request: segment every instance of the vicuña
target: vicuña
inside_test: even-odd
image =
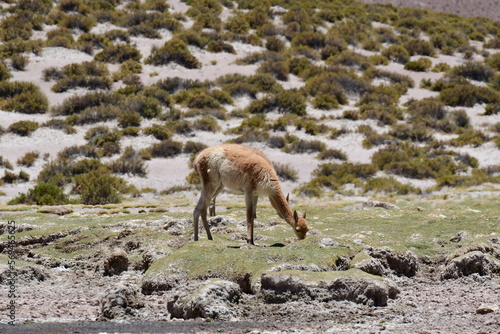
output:
[[[230,144],[225,144],[208,148],[199,153],[195,160],[195,168],[200,177],[202,185],[201,195],[194,211],[194,240],[198,241],[198,225],[200,215],[209,240],[213,240],[207,220],[207,208],[224,187],[245,194],[247,229],[247,242],[254,245],[254,220],[256,216],[256,208],[259,195],[267,196],[280,217],[284,219],[292,227],[294,232],[299,239],[304,239],[309,229],[305,214],[300,218],[296,211],[291,210],[288,202],[283,193],[275,171],[269,159],[261,152],[242,145]]]

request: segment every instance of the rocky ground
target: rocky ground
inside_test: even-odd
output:
[[[104,237],[94,244],[95,252],[70,258],[41,256],[40,250],[51,247],[69,255],[70,251],[80,247],[78,241],[85,238],[85,227],[38,236],[25,236],[18,239],[18,252],[15,289],[16,323],[14,327],[6,324],[7,304],[0,305],[1,322],[0,333],[135,332],[154,333],[158,332],[305,333],[318,332],[327,333],[456,333],[465,329],[471,333],[496,333],[500,323],[499,299],[500,295],[500,242],[497,237],[489,237],[482,243],[465,245],[445,256],[418,256],[414,253],[384,246],[371,247],[367,245],[354,257],[340,257],[334,268],[325,268],[320,265],[303,263],[298,265],[275,258],[276,265],[257,277],[250,269],[239,279],[232,279],[230,274],[208,271],[194,279],[180,269],[174,274],[157,274],[153,269],[157,263],[175,266],[175,251],[206,244],[190,242],[189,220],[163,221],[143,221],[144,226],[152,226],[175,237],[167,241],[172,250],[165,263],[154,249],[154,244],[144,245],[139,237],[126,239],[137,234],[139,225],[127,224],[112,224],[106,227],[113,230],[114,237]],[[244,257],[251,251],[286,253],[288,247],[297,247],[297,242],[269,245],[261,238],[256,247],[240,245],[234,250]],[[327,238],[317,231],[308,238],[312,244],[317,244],[321,249],[334,250],[342,240]],[[219,216],[210,220],[219,238],[224,229],[231,230],[231,224]],[[0,270],[0,286],[5,299],[9,286],[9,269],[4,265]],[[460,243],[468,237],[466,232],[456,234],[449,243]],[[214,252],[220,252],[220,245],[205,241]],[[19,231],[28,231],[31,225],[19,225]],[[260,226],[260,231],[270,229],[274,226]],[[5,249],[7,241],[1,241],[0,248]],[[238,268],[235,264],[227,263],[228,268]],[[1,234],[7,233],[7,228],[0,228]],[[391,210],[379,207],[368,210]],[[102,252],[103,247],[114,251]]]

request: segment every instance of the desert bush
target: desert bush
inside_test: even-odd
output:
[[[187,107],[192,108],[203,109],[207,108],[209,109],[213,109],[220,108],[220,103],[214,98],[205,92],[201,91],[200,91],[192,93],[188,93],[187,102]]]
[[[18,159],[17,162],[18,165],[21,166],[31,167],[38,158],[40,154],[41,153],[34,151],[30,151],[32,152],[27,152],[23,157]]]
[[[186,79],[178,77],[169,77],[158,81],[155,85],[161,89],[166,91],[170,94],[173,94],[179,91],[184,90],[188,90],[198,88],[208,88],[208,83],[199,81],[199,80]]]
[[[117,29],[113,29],[104,33],[105,37],[112,41],[117,41],[126,43],[130,43],[130,35],[128,31]]]
[[[370,68],[363,73],[363,77],[370,80],[373,80],[373,78],[381,78],[389,80],[395,89],[401,92],[402,94],[406,92],[408,88],[413,88],[415,84],[413,79],[412,79],[407,75],[389,71],[385,71],[380,69],[374,68]],[[367,87],[364,91],[371,91]]]
[[[500,53],[494,53],[487,58],[485,59],[485,63],[491,68],[497,71],[500,71]]]
[[[165,140],[160,143],[152,145],[150,148],[151,155],[154,157],[158,157],[165,158],[173,157],[178,155],[183,152],[182,151],[183,146],[182,143],[175,141],[168,139],[170,140]]]
[[[279,61],[268,60],[260,64],[260,65],[257,70],[258,73],[264,73],[272,75],[272,76],[278,80],[283,81],[287,81],[288,79],[289,69],[286,63],[287,62]]]
[[[11,78],[12,76],[9,70],[6,65],[2,62],[0,62],[0,81],[3,81]]]
[[[177,38],[178,38],[186,43],[190,45],[196,46],[202,49],[206,47],[210,40],[210,38],[205,34],[193,31],[194,30],[187,30],[177,34]]]
[[[118,124],[121,128],[136,127],[140,126],[142,119],[141,115],[135,111],[127,109],[120,112],[119,113],[117,117],[118,121]]]
[[[143,95],[137,95],[135,96],[131,96],[126,99],[124,103],[127,109],[134,111],[138,113],[143,117],[148,118],[153,118],[158,116],[162,113],[162,108],[160,102],[156,98]]]
[[[437,179],[437,184],[436,188],[440,189],[443,187],[470,187],[479,185],[487,182],[496,183],[500,183],[500,177],[498,176],[489,175],[487,172],[481,169],[472,169],[471,175],[450,175],[442,177]]]
[[[289,181],[296,182],[298,179],[298,171],[288,164],[280,163],[280,162],[272,163],[277,175],[280,179],[282,181]]]
[[[193,126],[194,129],[202,131],[216,132],[220,130],[221,128],[218,124],[217,120],[213,117],[209,115],[206,115],[201,118],[194,121]]]
[[[66,122],[72,125],[80,125],[96,123],[103,122],[111,120],[116,119],[118,115],[120,110],[118,106],[108,105],[101,105],[94,107],[88,108],[82,111],[78,114],[73,115],[66,117]]]
[[[44,69],[42,72],[44,81],[59,80],[63,78],[64,76],[62,70],[56,67],[51,67]]]
[[[316,98],[313,101],[314,106],[321,109],[337,108],[339,104],[346,104],[348,101],[344,88],[340,83],[341,79],[338,75],[331,73],[326,73],[312,77],[308,80],[307,80],[305,88],[308,94]]]
[[[409,61],[410,57],[410,55],[408,51],[403,46],[397,45],[392,45],[382,51],[382,55],[389,59],[390,60],[399,63],[404,64]]]
[[[415,55],[419,55],[431,57],[434,56],[435,52],[435,48],[434,48],[433,44],[428,41],[420,39],[411,39],[404,43],[403,45],[411,56]]]
[[[471,80],[482,81],[488,81],[492,79],[494,75],[494,70],[487,65],[475,62],[466,62],[465,64],[453,67],[449,73],[449,75],[461,76]]]
[[[6,169],[12,170],[13,168],[12,164],[6,159],[2,156],[0,156],[0,167],[2,167]]]
[[[11,64],[14,69],[19,71],[23,71],[26,69],[25,68],[29,62],[29,58],[27,56],[19,54],[18,54],[11,56]]]
[[[125,44],[119,44],[117,45],[111,45],[105,48],[100,52],[95,55],[94,58],[97,61],[119,64],[129,60],[138,61],[142,58],[142,56],[139,50],[133,46]]]
[[[274,36],[271,36],[266,38],[266,43],[265,45],[267,49],[268,50],[272,52],[280,52],[284,50],[286,46],[284,42],[280,39]]]
[[[62,19],[59,22],[59,26],[69,29],[78,29],[84,32],[89,32],[97,23],[94,17],[76,14],[68,14],[64,15]]]
[[[347,156],[343,151],[336,149],[326,149],[318,154],[317,158],[320,160],[327,160],[334,159],[346,161],[347,160]]]
[[[85,139],[89,141],[89,144],[93,145],[101,149],[104,156],[110,156],[116,154],[120,152],[120,147],[119,140],[121,139],[121,135],[120,131],[116,130],[111,131],[107,126],[99,126],[91,128],[87,131],[85,135]]]
[[[12,82],[6,81],[0,81],[0,95],[3,99],[0,103],[0,107],[5,110],[14,111],[27,114],[44,113],[48,110],[48,99],[41,91],[39,87],[32,83],[28,82],[20,82],[16,81]]]
[[[245,131],[239,136],[229,141],[231,143],[241,144],[251,142],[256,142],[265,143],[269,141],[270,136],[268,132],[268,131],[256,129],[252,128],[253,129],[248,129]]]
[[[489,140],[488,138],[482,131],[478,130],[471,130],[473,129],[466,131],[458,136],[458,137],[453,139],[449,141],[449,144],[453,146],[463,146],[470,145],[476,147],[477,147]]]
[[[428,129],[424,126],[420,126],[419,124],[415,125],[411,124],[400,123],[398,124],[393,124],[390,132],[389,133],[392,137],[403,140],[409,140],[415,142],[427,142],[433,139],[432,134],[429,133]]]
[[[326,63],[329,65],[340,65],[352,68],[363,71],[371,67],[371,63],[367,57],[354,52],[350,50],[345,50],[339,54],[331,57],[327,59]]]
[[[500,97],[499,93],[492,89],[488,87],[481,87],[475,86],[471,84],[455,84],[441,90],[439,95],[442,102],[450,106],[458,106],[471,107],[478,103],[495,103],[499,101]]]
[[[330,188],[335,190],[348,183],[352,183],[357,185],[361,185],[361,179],[365,179],[372,176],[376,173],[376,168],[370,164],[353,164],[348,162],[344,162],[341,164],[328,163],[319,165],[317,169],[312,172],[314,177],[310,184],[313,185]]]
[[[187,68],[191,69],[196,68],[200,68],[201,64],[190,52],[187,47],[187,44],[181,40],[174,38],[165,43],[161,48],[152,50],[151,54],[145,61],[145,63],[157,66],[165,65],[171,62],[175,62]]]
[[[81,197],[82,203],[88,205],[100,205],[112,203],[121,203],[121,197],[120,193],[125,192],[126,188],[126,182],[121,178],[111,175],[110,171],[106,168],[101,168],[85,174],[77,175],[75,178],[75,190]]]
[[[200,152],[204,149],[208,147],[206,144],[198,142],[188,141],[184,144],[183,153],[192,154],[196,154]]]
[[[381,193],[387,193],[401,195],[416,194],[420,194],[421,190],[412,186],[408,184],[403,184],[393,178],[377,177],[371,177],[367,179],[365,184],[363,188],[364,193],[370,192]]]
[[[224,28],[233,33],[238,34],[246,34],[250,29],[250,25],[246,19],[245,16],[241,15],[237,15],[232,17],[228,19],[224,25]]]
[[[10,125],[8,129],[9,132],[17,134],[21,136],[30,136],[33,132],[37,130],[39,126],[39,122],[29,121],[19,121]]]
[[[231,44],[225,42],[221,40],[210,40],[207,45],[206,50],[210,52],[217,53],[225,52],[227,53],[236,54],[236,52]]]
[[[50,47],[56,47],[73,48],[75,45],[75,41],[72,33],[70,29],[62,28],[58,28],[47,32],[46,37],[47,35],[46,45]]]
[[[24,194],[24,192],[15,198],[8,202],[9,205],[24,204],[49,205],[59,205],[68,204],[69,200],[61,188],[55,185],[51,184],[43,183],[39,183],[33,188],[28,190],[28,193]]]
[[[116,160],[111,162],[109,165],[110,170],[114,173],[133,175],[144,177],[146,176],[147,172],[144,160],[142,158],[131,146],[125,148],[124,153]]]
[[[434,46],[436,48],[441,50],[441,53],[452,54],[459,46],[468,45],[468,39],[462,32],[458,31],[450,30],[452,31],[441,32],[435,33],[430,35],[430,41]]]
[[[410,61],[405,64],[404,67],[405,70],[420,72],[424,72],[428,70],[432,65],[432,63],[428,58],[424,58],[422,57],[415,61]]]
[[[96,147],[86,144],[88,145],[75,146],[77,145],[67,147],[58,153],[58,158],[63,159],[75,158],[76,157],[81,156],[89,158],[96,158],[98,157],[98,153]]]
[[[58,106],[53,107],[52,110],[53,114],[57,116],[62,115],[70,115],[77,114],[88,108],[96,107],[102,105],[110,104],[111,105],[120,105],[122,98],[119,94],[112,92],[103,92],[99,91],[97,92],[90,92],[83,95],[78,95],[72,96],[64,100],[62,104]]]
[[[165,125],[153,124],[153,125],[144,129],[143,130],[144,134],[154,136],[156,139],[161,140],[165,140],[171,138],[173,134],[169,126]]]
[[[283,150],[288,153],[316,153],[314,152],[320,153],[326,150],[326,144],[321,141],[317,140],[308,140],[300,139],[295,141],[294,141],[287,145]]]

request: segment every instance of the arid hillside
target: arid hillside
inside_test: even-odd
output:
[[[427,8],[433,11],[440,11],[454,14],[466,17],[486,17],[495,20],[500,20],[500,3],[496,0],[478,0],[474,1],[466,0],[361,0],[364,2],[378,4],[391,4],[395,6],[418,8]]]

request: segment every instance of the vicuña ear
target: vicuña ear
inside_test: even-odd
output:
[[[289,203],[289,195],[288,193],[286,199],[287,203]]]
[[[304,211],[303,218],[306,219],[306,211]]]
[[[294,212],[294,218],[295,222],[298,222],[299,218],[296,209]]]

